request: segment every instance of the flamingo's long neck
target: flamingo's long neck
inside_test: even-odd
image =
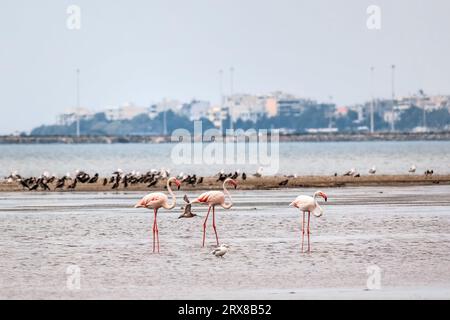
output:
[[[224,194],[228,196],[229,200],[229,203],[224,203],[223,202],[222,207],[226,209],[230,209],[231,208],[233,204],[231,196],[229,192],[226,187],[226,185],[227,181],[226,180],[223,184],[223,186]]]
[[[318,194],[316,193],[315,193],[313,198],[314,198],[316,208],[319,212],[319,216],[318,214],[319,217],[323,212],[323,210],[319,204],[316,198],[317,198]],[[317,214],[314,214],[313,212],[313,214],[317,216]]]
[[[176,204],[176,198],[170,186],[170,184],[173,179],[169,179],[167,182],[167,189],[169,194],[172,198],[172,203],[170,204],[166,204],[165,209],[169,209],[170,210],[174,208]]]

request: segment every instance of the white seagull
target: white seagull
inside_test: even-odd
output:
[[[224,255],[228,252],[230,247],[226,244],[222,244],[211,252],[211,254],[216,255],[214,256],[219,257],[223,258]]]
[[[376,172],[376,167],[374,166],[370,169],[369,170],[370,175],[371,174],[375,174]]]
[[[256,173],[252,175],[259,178],[260,177],[262,177],[263,169],[263,167],[259,167]]]
[[[410,173],[415,173],[416,171],[416,166],[413,164],[408,171]]]
[[[352,168],[352,169],[344,174],[344,176],[353,176],[357,173],[356,172],[355,168]]]

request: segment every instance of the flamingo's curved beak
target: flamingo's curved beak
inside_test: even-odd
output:
[[[235,180],[230,180],[230,182],[234,187],[236,190],[237,186],[237,181]]]
[[[178,190],[179,190],[181,186],[181,182],[177,179],[176,181],[175,179],[175,182],[177,186]]]
[[[326,202],[327,202],[327,198],[328,198],[326,194],[324,193],[319,194],[322,196],[325,201]]]

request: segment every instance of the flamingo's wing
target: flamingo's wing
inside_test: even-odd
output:
[[[195,202],[202,203],[207,203],[209,201],[211,194],[211,192],[206,192],[202,194],[195,200]]]
[[[143,205],[147,208],[152,208],[163,205],[162,204],[166,200],[166,196],[164,194],[160,193],[153,193],[148,195],[143,198]]]
[[[291,204],[293,206],[303,211],[313,211],[315,206],[314,200],[312,197],[308,196],[300,195],[302,196],[298,196]]]

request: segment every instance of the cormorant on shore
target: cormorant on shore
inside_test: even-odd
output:
[[[69,185],[67,189],[75,189],[77,184],[77,181],[79,180],[75,179],[74,179],[72,183],[72,184]]]
[[[97,173],[95,173],[94,177],[91,178],[88,182],[88,183],[92,184],[97,182],[99,177],[99,174]]]
[[[220,173],[220,174],[217,180],[215,181],[217,182],[221,181],[220,182],[226,181],[225,180],[228,176],[226,174]]]
[[[48,185],[46,180],[42,179],[41,178],[39,184],[42,189],[46,191],[50,191],[50,189]]]
[[[154,179],[156,180],[154,180],[146,187],[150,187],[148,188],[155,186],[157,184],[158,180]]]
[[[65,175],[63,178],[59,179],[55,188],[55,190],[58,189],[62,189],[64,187],[66,178]]]
[[[112,187],[112,189],[117,189],[119,186],[120,180],[116,180],[116,181]]]
[[[24,191],[25,189],[25,188],[29,190],[30,190],[30,188],[26,181],[25,181],[21,179],[18,180],[20,184],[23,188]]]
[[[40,186],[38,185],[40,184],[36,183],[31,187],[29,189],[30,191],[34,191],[38,189],[37,188]]]

